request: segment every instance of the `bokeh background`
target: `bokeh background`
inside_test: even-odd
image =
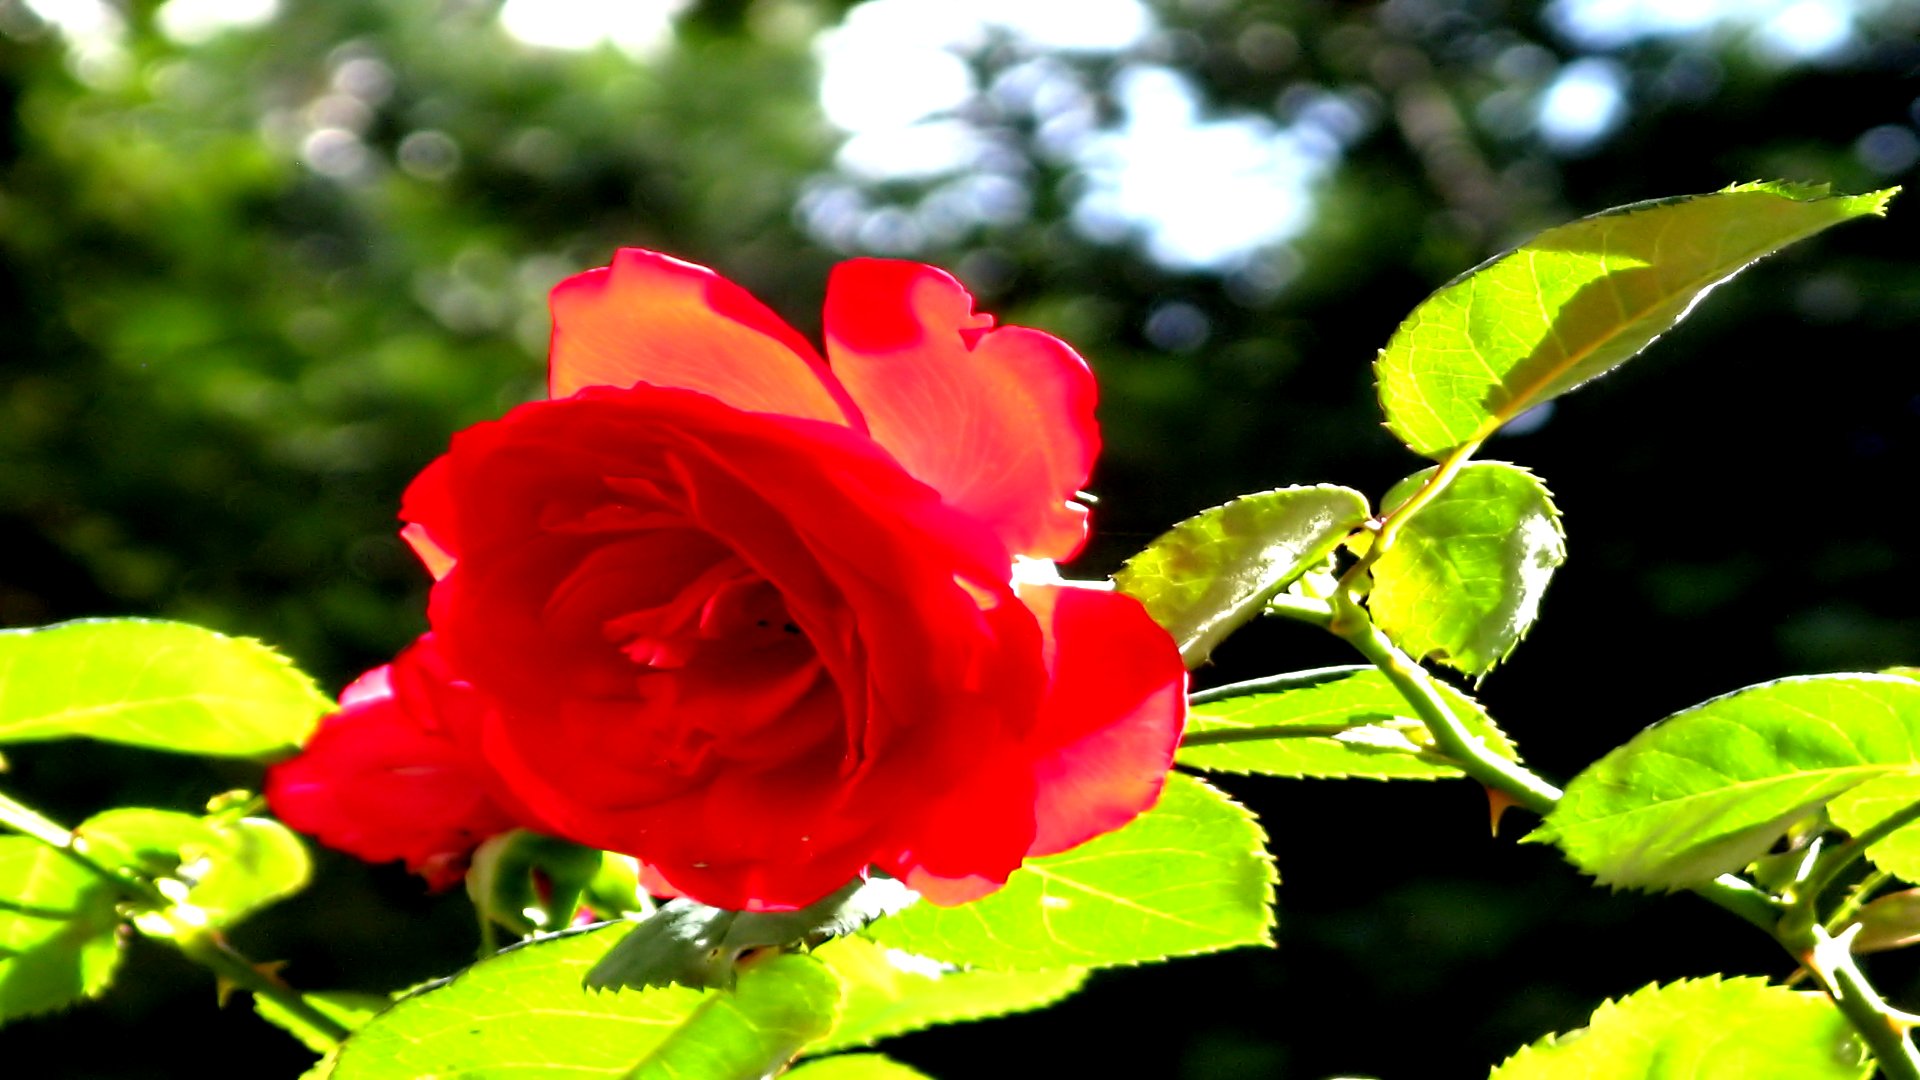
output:
[[[1243,491],[1329,480],[1378,494],[1420,464],[1379,427],[1367,365],[1402,316],[1437,284],[1538,229],[1619,203],[1777,177],[1861,190],[1915,180],[1920,144],[1920,4],[1905,0],[1389,0],[165,0],[0,0],[0,627],[123,613],[183,618],[277,644],[335,689],[422,630],[423,576],[393,534],[398,494],[455,430],[539,393],[550,285],[632,243],[719,267],[811,333],[828,267],[849,254],[905,255],[951,267],[1004,320],[1050,329],[1078,346],[1099,373],[1106,449],[1093,483],[1097,540],[1070,573],[1099,575],[1177,519]],[[1662,714],[1772,675],[1920,662],[1911,507],[1920,452],[1920,206],[1896,202],[1891,220],[1847,226],[1751,270],[1625,370],[1528,418],[1486,451],[1539,470],[1566,511],[1571,553],[1532,636],[1481,691],[1540,771],[1560,779]],[[1784,975],[1791,965],[1761,935],[1692,899],[1605,895],[1543,849],[1491,838],[1477,787],[1247,781],[1226,784],[1264,816],[1283,877],[1278,948],[1107,973],[1054,1013],[907,1037],[888,1049],[940,1077],[1121,1074],[1178,1077],[1477,1076],[1524,1041],[1577,1025],[1602,997],[1713,969]],[[0,1061],[55,1054],[69,1077],[296,1075],[310,1058],[165,949],[134,942],[125,975],[102,1003],[0,1030]],[[464,896],[431,896],[401,871],[322,854],[319,885],[239,931],[239,944],[305,988],[389,990],[444,973],[469,959],[476,940]],[[258,774],[81,744],[10,748],[6,789],[71,822],[116,801],[187,809]],[[1305,629],[1263,625],[1225,646],[1202,684],[1348,659]],[[1899,1004],[1920,1008],[1920,967],[1893,956],[1876,967]]]

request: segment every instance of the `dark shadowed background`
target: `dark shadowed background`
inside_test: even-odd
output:
[[[1831,183],[1849,192],[1913,181],[1920,156],[1920,4],[1895,0],[1598,0],[1345,3],[1271,0],[410,0],[0,0],[0,627],[123,613],[183,618],[277,644],[334,690],[421,631],[425,578],[393,534],[399,492],[457,429],[540,392],[549,286],[633,243],[717,267],[812,333],[828,267],[847,254],[905,255],[953,268],[991,312],[1066,337],[1099,373],[1106,449],[1096,476],[1095,543],[1068,573],[1100,575],[1175,520],[1246,490],[1327,480],[1379,493],[1422,464],[1379,427],[1367,364],[1411,306],[1449,277],[1545,226],[1624,202],[1770,177]],[[1559,780],[1659,716],[1772,675],[1920,663],[1913,538],[1904,527],[1920,457],[1920,194],[1885,221],[1853,224],[1773,259],[1717,292],[1648,355],[1488,446],[1545,477],[1566,514],[1570,553],[1533,636],[1483,685],[1483,698],[1539,770]],[[1526,1040],[1578,1025],[1601,997],[1712,969],[1784,975],[1791,965],[1764,937],[1694,899],[1611,896],[1587,886],[1549,850],[1491,838],[1475,786],[1228,782],[1265,819],[1283,877],[1278,948],[1105,973],[1058,1011],[900,1039],[889,1051],[941,1077],[1120,1074],[1181,1077],[1476,1076]],[[129,971],[99,1004],[0,1030],[0,1061],[58,1053],[76,1077],[297,1075],[311,1058],[164,948],[135,943]],[[238,942],[304,988],[389,990],[445,973],[469,959],[476,939],[463,895],[430,896],[404,872],[323,854],[317,886],[241,928]],[[69,822],[114,802],[190,809],[258,774],[82,744],[12,749],[1,786]],[[1223,647],[1201,685],[1350,659],[1307,629],[1261,625]],[[1876,967],[1897,1004],[1920,1007],[1920,967],[1895,955]]]

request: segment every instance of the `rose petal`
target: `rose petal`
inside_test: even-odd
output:
[[[879,864],[935,904],[950,906],[975,900],[999,888],[1025,858],[1059,853],[1128,823],[1158,800],[1184,725],[1186,671],[1175,644],[1134,599],[1109,591],[1067,586],[1022,585],[1019,594],[1040,624],[1051,683],[1038,723],[1022,743],[999,748],[986,765],[905,825],[910,844]]]
[[[980,898],[1002,887],[1030,849],[1035,826],[1034,811],[1037,799],[1030,772],[1018,757],[1018,746],[1003,747],[1000,761],[984,764],[966,784],[951,784],[940,798],[911,820],[909,845],[876,863],[933,903],[948,907]]]
[[[589,386],[627,387],[640,383],[702,392],[741,409],[858,425],[858,414],[810,344],[745,290],[705,268],[642,249],[620,249],[610,267],[589,271],[561,282],[550,295],[554,325],[550,355],[550,395],[558,400]]]
[[[1133,598],[1111,591],[1059,586],[1022,586],[1019,597],[1034,611],[1046,640],[1051,683],[1033,739],[1036,833],[1029,855],[1038,856],[1063,851],[1125,824],[1157,802],[1185,723],[1186,670],[1173,641]]]
[[[452,554],[435,541],[424,526],[417,524],[409,524],[400,529],[400,535],[415,553],[435,581],[439,580],[452,570],[457,560]]]
[[[768,769],[737,762],[713,771],[682,792],[649,803],[643,787],[650,774],[629,764],[602,770],[603,761],[574,760],[561,784],[532,758],[540,751],[510,719],[489,726],[488,757],[531,803],[546,812],[550,828],[581,843],[613,850],[643,850],[649,890],[661,895],[686,895],[713,906],[737,910],[788,910],[805,905],[848,882],[870,862],[875,806],[844,813],[849,792],[838,782],[838,744],[829,739]],[[838,705],[830,694],[809,698],[789,720],[797,726],[815,728],[832,723]],[[564,742],[573,736],[556,725],[552,737]],[[615,748],[602,744],[601,758],[611,757]]]
[[[463,875],[467,856],[482,840],[515,826],[514,817],[490,794],[483,767],[473,760],[449,730],[477,720],[483,706],[468,687],[440,679],[431,640],[425,638],[390,664],[373,670],[351,684],[341,696],[341,709],[324,720],[298,756],[269,768],[264,793],[275,815],[291,827],[370,862],[400,860],[437,890],[452,885]]]
[[[824,316],[828,353],[834,372],[858,404],[873,437],[894,454],[910,473],[940,491],[948,503],[993,526],[1014,553],[1066,560],[1079,550],[1086,536],[1086,510],[1071,499],[1087,479],[1099,447],[1093,376],[1082,359],[1066,344],[1042,332],[1018,327],[991,329],[992,317],[973,313],[971,296],[948,273],[916,263],[866,259],[840,263],[830,279]]]

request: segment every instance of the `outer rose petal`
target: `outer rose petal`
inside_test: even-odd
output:
[[[1174,642],[1134,598],[1105,590],[1045,585],[1020,587],[1020,597],[1035,613],[1046,639],[1051,684],[1034,737],[1036,836],[1028,855],[1039,856],[1061,852],[1125,824],[1157,802],[1185,724],[1187,672]]]
[[[1024,749],[1012,743],[1000,749],[1000,760],[976,772],[967,782],[953,785],[930,807],[912,821],[906,844],[890,857],[875,861],[935,905],[952,906],[978,899],[1000,888],[1021,864],[1032,841],[1036,799],[1030,765],[1022,756]]]
[[[910,826],[912,842],[883,866],[933,903],[950,906],[977,899],[999,888],[1024,858],[1058,853],[1124,825],[1157,802],[1184,726],[1187,673],[1174,643],[1134,599],[1108,591],[1068,586],[1021,585],[1020,597],[1039,620],[1051,684],[1037,724],[1023,743],[999,750],[991,765],[954,790]],[[1007,849],[1006,838],[1027,835],[1033,838],[1023,848]]]
[[[455,564],[455,558],[435,541],[423,526],[411,523],[400,530],[400,534],[435,580],[445,577]]]
[[[1086,481],[1099,448],[1093,376],[1082,359],[1063,342],[1039,331],[1017,327],[991,329],[992,317],[973,313],[972,297],[944,271],[909,262],[864,259],[841,263],[830,278],[824,320],[832,369],[860,407],[873,437],[895,455],[910,473],[940,491],[948,503],[993,526],[1015,554],[1064,560],[1079,551],[1086,534],[1086,510],[1071,500]]]
[[[265,794],[274,814],[291,827],[370,862],[401,860],[436,889],[451,886],[463,877],[467,857],[480,842],[517,824],[486,792],[472,759],[459,747],[442,724],[467,720],[478,704],[464,687],[429,682],[430,641],[359,678],[341,694],[341,710],[325,718],[300,755],[268,769]],[[396,681],[412,684],[404,691],[395,687]]]
[[[743,410],[771,412],[858,426],[858,413],[809,343],[746,291],[708,269],[643,249],[621,249],[608,268],[591,270],[562,281],[550,295],[554,325],[550,355],[550,395],[562,399],[588,386],[628,387],[639,383],[699,391]]]

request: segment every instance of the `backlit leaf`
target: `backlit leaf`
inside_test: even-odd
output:
[[[138,619],[72,621],[39,629],[0,631],[0,743],[83,737],[198,755],[261,757],[293,752],[334,704],[281,655],[258,643],[179,623]]]
[[[679,985],[697,988],[727,988],[734,985],[736,968],[742,958],[763,949],[801,944],[812,945],[860,929],[883,915],[908,907],[918,896],[894,879],[855,880],[819,901],[795,911],[758,913],[723,910],[682,898],[669,901],[618,942],[587,975],[587,985],[593,989],[636,988]]]
[[[800,954],[780,953],[761,956],[744,965],[733,992],[709,992],[696,1010],[628,1074],[634,1080],[721,1080],[725,1078],[756,1078],[774,1075],[811,1041],[827,1033],[834,1021],[841,996],[840,982],[819,960]]]
[[[815,1060],[805,1061],[783,1075],[786,1080],[933,1080],[925,1074],[909,1066],[878,1054],[844,1054]]]
[[[1791,678],[1747,688],[1678,713],[1637,735],[1574,778],[1564,797],[1528,840],[1554,842],[1576,866],[1609,885],[1673,889],[1699,884],[1752,863],[1796,822],[1869,781],[1920,775],[1920,683],[1895,676],[1852,674]]]
[[[1378,669],[1370,666],[1347,666],[1306,673],[1284,692],[1213,697],[1231,687],[1209,692],[1193,705],[1177,763],[1196,769],[1293,777],[1395,779],[1434,779],[1458,777],[1465,773],[1435,749],[1428,730],[1402,695]],[[1465,728],[1498,755],[1514,760],[1514,748],[1473,699],[1441,682],[1439,690]]]
[[[812,954],[837,974],[846,992],[837,1025],[829,1036],[809,1046],[809,1053],[865,1046],[886,1037],[938,1025],[1031,1010],[1047,1006],[1078,989],[1085,978],[1085,970],[1017,971],[959,969],[889,949],[863,937],[853,936],[832,941]]]
[[[586,931],[540,938],[477,963],[449,980],[405,998],[368,1022],[339,1049],[330,1080],[417,1080],[428,1075],[502,1078],[625,1076],[705,1001],[703,992],[680,987],[612,993],[587,991],[581,983],[587,971],[632,924],[613,924]]]
[[[94,816],[75,829],[96,859],[153,877],[175,878],[188,886],[183,901],[205,913],[208,925],[219,927],[233,924],[255,911],[303,889],[312,870],[306,846],[298,836],[275,820],[216,815],[204,818],[178,812],[138,808],[117,808]]]
[[[1828,808],[1833,822],[1850,833],[1857,834],[1894,814],[1920,803],[1920,775],[1891,776],[1864,784],[1834,799]],[[1910,882],[1920,882],[1920,825],[1908,825],[1870,846],[1865,854],[1875,865]]]
[[[1174,636],[1189,667],[1199,664],[1230,633],[1259,614],[1266,604],[1292,581],[1324,560],[1345,535],[1368,518],[1369,506],[1363,495],[1346,488],[1325,485],[1281,489],[1244,496],[1183,521],[1132,558],[1113,577],[1118,589],[1140,600],[1154,619]]]
[[[1510,653],[1536,619],[1541,598],[1554,570],[1565,561],[1566,549],[1559,513],[1541,480],[1520,467],[1500,462],[1474,462],[1462,468],[1449,485],[1403,525],[1393,545],[1376,560],[1368,606],[1379,628],[1414,657],[1435,659],[1468,674],[1482,676]],[[1430,468],[1401,481],[1382,502],[1391,509],[1406,501],[1433,474]]]
[[[1897,188],[1855,196],[1829,196],[1826,187],[1774,183],[1737,185],[1716,193],[1632,204],[1548,230],[1516,249],[1458,277],[1420,304],[1399,327],[1374,365],[1380,400],[1389,428],[1417,453],[1440,460],[1461,446],[1479,443],[1513,417],[1625,362],[1686,315],[1705,292],[1764,255],[1854,217],[1882,214]]]
[[[1722,978],[1718,976],[1644,988],[1616,1002],[1603,1003],[1583,1030],[1546,1038],[1523,1049],[1493,1070],[1489,1080],[1646,1080],[1653,1077],[1695,1080],[1752,1080],[1759,1077],[1791,1077],[1795,1080],[1861,1080],[1873,1071],[1863,1046],[1841,1013],[1823,993],[1787,990],[1756,978]]]
[[[1240,946],[1270,944],[1274,873],[1261,828],[1242,807],[1197,779],[1174,773],[1158,806],[1127,826],[1061,854],[1030,860],[1002,889],[978,901],[947,909],[924,902],[872,924],[866,935],[886,946],[960,965],[1024,971],[1137,963]]]
[[[318,1011],[350,1030],[356,1030],[391,1003],[391,999],[384,995],[358,992],[311,992],[303,995],[306,1001]],[[318,1054],[325,1054],[337,1044],[328,1034],[313,1027],[304,1019],[287,1010],[279,1002],[267,997],[253,996],[255,1012],[264,1020],[284,1030]]]
[[[120,921],[114,909],[118,896],[112,887],[59,852],[37,840],[18,836],[0,836],[0,1022],[57,1009],[80,999],[96,996],[108,986],[120,956]]]

